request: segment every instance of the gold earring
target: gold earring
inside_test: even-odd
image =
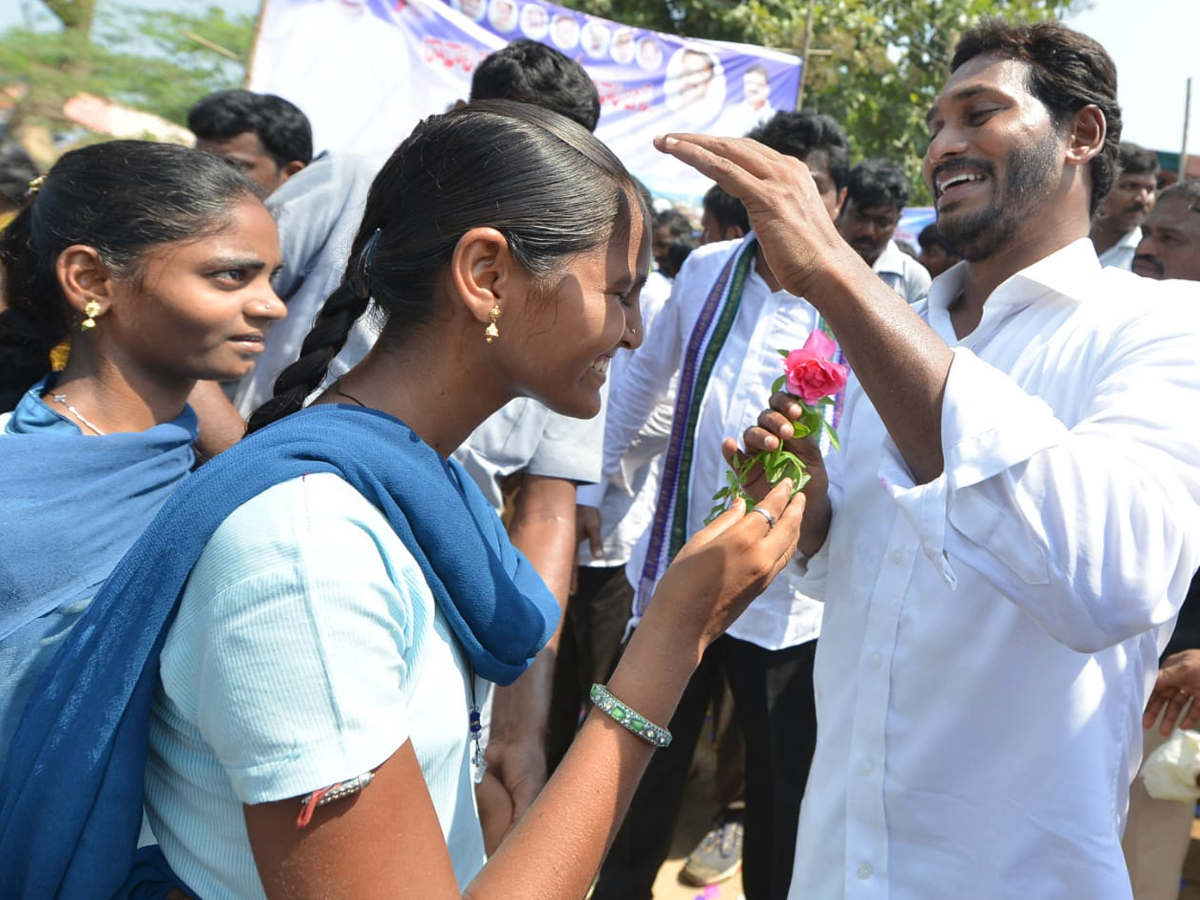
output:
[[[80,331],[85,332],[90,331],[96,327],[96,322],[95,317],[101,314],[103,308],[94,298],[85,304],[84,310],[86,317],[80,324]]]
[[[495,338],[499,337],[500,332],[497,326],[497,321],[501,315],[501,309],[497,302],[490,311],[490,323],[485,330],[485,342],[490,344]]]

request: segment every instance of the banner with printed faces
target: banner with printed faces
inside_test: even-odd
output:
[[[653,149],[652,137],[674,130],[741,136],[779,110],[794,108],[801,61],[795,56],[748,45],[700,41],[635,28],[534,0],[303,0],[266,0],[252,64],[250,90],[279,94],[297,104],[313,122],[315,147],[385,158],[424,116],[442,112],[469,95],[471,77],[478,62],[513,39],[527,38],[546,43],[581,63],[599,88],[603,113],[596,133],[656,195],[696,202],[710,184],[705,178]]]

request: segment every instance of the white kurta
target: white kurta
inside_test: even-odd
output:
[[[832,461],[835,514],[828,542],[817,557],[827,557],[826,609],[815,672],[819,741],[802,810],[791,899],[846,898],[1013,900],[1131,897],[1120,844],[1129,784],[1140,760],[1140,718],[1157,661],[1197,563],[1200,522],[1200,285],[1148,281],[1101,265],[1085,238],[1010,278],[991,295],[976,331],[956,340],[946,306],[959,294],[963,264],[934,282],[928,309],[930,325],[956,350],[941,411],[945,472],[929,484],[916,485],[878,417],[855,383],[841,424],[847,456]]]
[[[799,348],[819,322],[817,312],[809,303],[782,290],[772,292],[753,264],[747,276],[738,313],[717,358],[700,406],[688,500],[687,535],[700,531],[713,505],[712,495],[726,484],[727,467],[720,450],[723,438],[740,439],[744,429],[753,424],[769,400],[772,382],[783,373],[778,348]],[[675,280],[671,295],[643,346],[628,360],[619,387],[611,396],[604,443],[604,476],[616,477],[634,439],[668,391],[673,377],[681,368],[688,342],[703,306],[724,265],[741,246],[741,241],[709,244],[691,253]],[[820,633],[822,605],[792,588],[786,579],[777,578],[728,630],[729,635],[772,651],[814,639]],[[626,572],[631,583],[638,586],[648,545],[647,534],[631,550]]]

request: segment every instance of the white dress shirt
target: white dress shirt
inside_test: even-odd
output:
[[[1142,237],[1142,230],[1139,226],[1124,234],[1119,241],[1099,256],[1099,260],[1102,266],[1118,268],[1128,271],[1132,271],[1132,264]]]
[[[927,269],[917,260],[900,250],[894,240],[889,240],[873,265],[873,270],[884,282],[909,303],[914,303],[927,297],[932,279]]]
[[[800,348],[817,323],[818,315],[810,304],[784,291],[772,292],[753,264],[746,279],[741,304],[724,345],[716,360],[700,408],[691,473],[687,526],[689,536],[702,529],[713,504],[712,495],[727,483],[721,445],[725,437],[740,439],[745,428],[754,423],[770,397],[772,382],[783,372],[778,349]],[[621,390],[612,392],[606,428],[604,453],[606,477],[622,478],[621,462],[635,435],[643,428],[679,370],[687,343],[706,299],[726,262],[742,246],[740,241],[701,246],[689,256],[675,280],[671,296],[642,347],[631,358],[622,375]],[[816,637],[821,629],[822,604],[794,590],[786,581],[778,578],[730,628],[728,634],[771,650],[792,646]],[[631,584],[638,585],[645,559],[649,535],[645,533],[631,552],[626,571]]]
[[[835,514],[828,540],[816,558],[827,557],[826,613],[814,672],[819,736],[802,810],[790,898],[914,900],[1123,900],[1131,895],[1120,844],[1128,787],[1141,757],[1141,715],[1157,663],[1197,562],[1200,527],[1200,286],[1147,280],[1099,265],[1090,241],[1083,238],[1017,274],[994,290],[973,333],[957,340],[948,311],[967,270],[962,263],[934,282],[927,309],[930,325],[954,350],[941,415],[944,473],[918,486],[870,403],[853,383],[842,422],[845,453],[829,460]]]

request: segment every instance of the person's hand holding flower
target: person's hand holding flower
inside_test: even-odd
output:
[[[786,391],[802,410],[800,416],[791,422],[794,439],[819,438],[822,430],[826,431],[834,448],[839,446],[837,434],[826,418],[825,410],[835,402],[835,396],[845,388],[849,368],[832,360],[837,348],[833,341],[821,330],[814,330],[801,348],[789,352],[781,350],[784,372],[772,385],[772,392]],[[727,474],[728,484],[714,495],[714,506],[709,516],[710,520],[729,507],[736,498],[742,497],[751,509],[755,502],[746,487],[761,476],[769,488],[785,477],[792,479],[794,492],[800,490],[809,482],[808,464],[780,441],[777,448],[748,455],[734,454],[730,460],[730,469]]]

